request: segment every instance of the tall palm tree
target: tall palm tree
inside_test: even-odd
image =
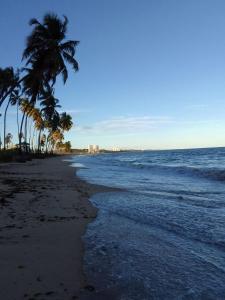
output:
[[[4,149],[6,149],[6,117],[8,109],[10,104],[15,105],[17,101],[19,95],[19,91],[20,85],[18,84],[19,78],[19,71],[13,71],[15,70],[11,67],[8,67],[4,69],[0,69],[0,99],[9,91],[12,85],[16,84],[16,89],[12,91],[9,95],[9,99],[5,109],[4,116]],[[0,102],[1,104],[1,99]]]
[[[67,63],[73,67],[74,71],[78,71],[78,64],[75,58],[75,54],[76,48],[79,42],[74,40],[65,40],[67,31],[68,21],[67,17],[64,16],[64,20],[61,20],[56,14],[46,14],[43,19],[42,23],[35,19],[30,20],[29,24],[34,27],[32,32],[28,37],[26,47],[23,53],[23,60],[26,60],[26,64],[27,68],[22,69],[26,72],[25,76],[20,79],[18,83],[23,82],[24,86],[24,90],[30,97],[30,102],[34,104],[43,90],[43,87],[49,84],[53,86],[56,81],[57,76],[61,74],[65,83],[68,77],[68,71],[66,65]],[[12,92],[16,85],[15,84],[5,90],[0,83],[0,106],[8,95]]]
[[[26,59],[26,66],[28,67],[23,69],[27,72],[23,82],[24,87],[24,91],[29,98],[31,105],[35,105],[36,101],[42,97],[45,93],[45,90],[54,85],[59,74],[62,74],[64,83],[66,82],[68,76],[68,72],[66,67],[66,63],[71,64],[74,71],[78,71],[78,64],[74,57],[76,48],[78,41],[65,41],[67,29],[68,20],[65,16],[63,21],[54,14],[45,14],[42,24],[36,19],[30,20],[30,25],[34,27],[32,32],[27,39],[27,44],[23,54],[23,59]],[[22,120],[22,125],[25,115],[24,113]]]
[[[19,142],[19,146],[20,152],[22,148],[21,149],[22,136],[24,136],[24,140],[26,144],[27,142],[27,120],[30,115],[31,117],[32,108],[33,110],[34,106],[27,98],[23,99],[22,99],[21,103],[20,108],[23,114],[20,126]],[[25,121],[24,135],[22,135],[23,131],[24,119]],[[26,152],[27,150],[27,145],[26,147]]]
[[[16,105],[19,100],[19,90],[17,89],[12,92],[10,96],[4,112],[4,151],[6,148],[6,122],[7,112],[10,104],[12,105]]]
[[[23,53],[23,59],[26,59],[26,66],[30,65],[36,75],[38,74],[45,82],[50,83],[54,85],[56,78],[59,74],[62,74],[64,83],[65,83],[68,77],[68,73],[67,68],[65,63],[70,64],[74,70],[74,71],[78,71],[78,63],[74,57],[76,48],[79,42],[72,40],[65,41],[67,31],[68,19],[64,15],[64,20],[61,20],[57,15],[53,14],[46,14],[43,19],[43,22],[41,23],[36,19],[30,19],[30,25],[34,27],[32,33],[28,36],[27,40],[27,44],[25,49]]]

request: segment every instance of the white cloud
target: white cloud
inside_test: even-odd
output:
[[[89,126],[85,126],[79,127],[79,126],[75,129],[81,132],[86,132],[98,134],[111,133],[128,133],[141,131],[150,130],[159,126],[167,124],[172,122],[171,118],[167,117],[142,116],[140,117],[133,116],[120,116],[109,119],[101,121],[93,124],[94,125]]]

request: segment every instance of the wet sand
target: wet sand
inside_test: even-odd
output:
[[[56,157],[45,159],[35,160],[25,163],[0,164],[0,272],[0,299],[8,300],[33,299],[52,299],[56,300],[79,299],[79,294],[92,295],[93,287],[89,285],[83,273],[83,259],[84,249],[81,238],[85,231],[86,225],[96,217],[97,210],[91,204],[88,199],[94,193],[109,190],[103,187],[89,184],[75,176],[75,168],[69,167],[69,163],[61,160],[69,157]]]

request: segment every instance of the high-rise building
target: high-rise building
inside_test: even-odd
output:
[[[88,153],[93,153],[91,154],[95,153],[99,153],[99,146],[97,145],[89,145],[88,148]]]

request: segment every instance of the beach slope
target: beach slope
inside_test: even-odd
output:
[[[85,231],[86,226],[96,215],[96,210],[88,200],[89,196],[98,191],[102,191],[102,187],[87,184],[76,177],[74,168],[70,167],[68,162],[63,162],[61,156],[42,160],[35,160],[22,164],[17,163],[0,165],[0,243],[0,299],[8,300],[31,299],[76,299],[81,289],[85,289],[86,282],[83,273],[83,247],[81,238]]]

